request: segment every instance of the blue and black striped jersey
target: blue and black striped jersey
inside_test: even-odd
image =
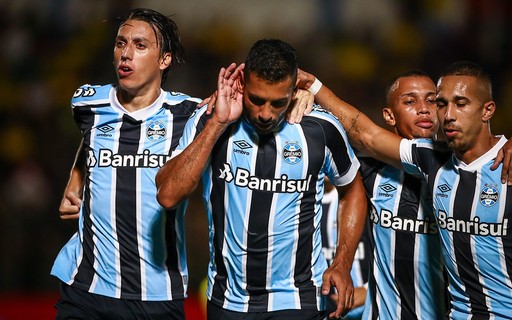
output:
[[[283,121],[278,132],[267,136],[259,136],[248,122],[240,120],[230,125],[214,146],[209,161],[202,177],[203,191],[209,223],[211,252],[208,274],[209,283],[207,294],[209,301],[226,309],[241,312],[263,312],[290,309],[324,310],[324,301],[320,291],[323,273],[328,266],[322,252],[320,228],[322,209],[323,180],[326,174],[334,185],[345,185],[351,182],[357,174],[359,163],[347,141],[345,133],[338,121],[329,113],[316,109],[299,124],[291,125]],[[206,119],[203,109],[190,120],[176,153],[185,148],[204,126]]]
[[[130,113],[121,106],[116,97],[116,87],[111,85],[101,86],[85,85],[76,91],[72,100],[74,118],[81,131],[87,159],[83,196],[77,233],[67,243],[56,258],[51,273],[66,283],[89,292],[115,298],[155,301],[182,299],[186,296],[188,273],[185,252],[184,223],[185,202],[181,207],[165,211],[156,200],[156,188],[154,179],[158,170],[170,157],[171,152],[177,146],[187,120],[196,109],[198,100],[183,94],[162,91],[158,99],[151,105],[141,110]]]
[[[369,210],[368,232],[371,245],[370,272],[368,282],[368,289],[363,319],[443,319],[447,313],[448,301],[439,235],[432,208],[432,197],[427,185],[420,176],[412,176],[399,169],[368,157],[360,156],[361,172],[370,203]]]
[[[407,171],[413,173],[422,173],[426,179],[433,194],[434,209],[441,239],[444,258],[449,277],[449,291],[452,299],[450,317],[456,319],[510,319],[512,307],[512,234],[509,223],[512,216],[512,187],[500,183],[501,167],[496,170],[489,170],[498,151],[507,141],[502,136],[498,143],[482,156],[469,164],[465,164],[451,154],[447,157],[437,152],[431,140],[403,140],[400,149],[402,162]]]

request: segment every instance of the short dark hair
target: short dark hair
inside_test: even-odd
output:
[[[166,81],[167,74],[173,62],[180,63],[185,63],[185,52],[181,42],[181,37],[177,25],[171,18],[151,9],[143,8],[136,8],[129,11],[127,15],[120,20],[119,27],[128,20],[136,20],[148,23],[152,28],[155,34],[160,51],[160,55],[163,56],[166,52],[170,52],[172,56],[171,64],[163,71],[162,82]]]
[[[453,76],[467,76],[474,77],[480,80],[486,86],[488,90],[490,95],[490,99],[492,99],[492,85],[490,75],[478,64],[474,62],[470,61],[457,61],[448,66],[442,73],[440,77]]]
[[[414,70],[409,70],[401,73],[394,77],[389,83],[386,89],[385,95],[386,99],[386,104],[390,103],[390,92],[396,81],[402,78],[413,77],[426,77],[432,80],[433,83],[432,77],[424,71],[420,70],[412,69]]]
[[[263,39],[256,42],[251,48],[246,59],[244,72],[246,80],[252,74],[265,81],[272,84],[273,83],[279,82],[289,77],[291,77],[293,85],[296,82],[298,69],[298,61],[295,49],[292,46],[285,42],[277,39]]]

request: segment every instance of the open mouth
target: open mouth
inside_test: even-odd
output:
[[[125,65],[120,65],[118,68],[118,72],[121,77],[124,77],[130,75],[132,72],[133,74],[133,69]]]

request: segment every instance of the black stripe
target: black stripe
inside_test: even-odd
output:
[[[116,222],[117,234],[119,245],[120,261],[121,283],[121,298],[125,298],[125,294],[133,297],[133,295],[141,295],[141,274],[138,250],[137,233],[136,204],[136,173],[136,168],[132,167],[117,167],[115,204],[116,206]],[[138,121],[125,114],[123,120],[120,130],[118,153],[122,155],[129,154],[137,154],[142,121]]]
[[[368,290],[370,290],[371,308],[371,312],[370,316],[372,320],[377,320],[379,316],[379,306],[377,303],[377,284],[376,286],[377,281],[376,280],[373,272],[373,268],[370,268],[371,271],[370,271],[368,279]],[[372,259],[371,257],[370,262],[373,266],[374,260],[374,255],[372,252]]]
[[[413,163],[418,165],[422,170],[422,171],[427,173],[434,172],[445,163],[452,156],[452,152],[445,146],[441,143],[437,142],[434,142],[434,149],[427,148],[423,147],[419,147],[415,144],[412,145],[412,151]]]
[[[110,103],[106,103],[108,104],[103,104],[93,105],[74,107],[73,110],[73,116],[75,121],[78,125],[80,130],[85,134],[89,133],[90,135],[90,130],[94,124],[94,114],[96,113],[91,110],[92,109],[107,107],[111,107]]]
[[[375,182],[378,172],[386,165],[379,161],[372,158],[366,157],[361,157],[357,159],[359,159],[360,163],[360,171],[363,182],[366,192],[368,198],[373,197],[374,189],[378,186],[375,186]]]
[[[253,190],[251,200],[247,237],[247,263],[246,267],[247,283],[247,290],[249,294],[248,310],[249,312],[261,310],[261,306],[268,306],[268,293],[266,289],[268,249],[268,226],[274,193],[265,191]],[[271,135],[259,137],[255,169],[254,175],[263,179],[273,179],[275,176],[277,154],[275,137]]]
[[[230,128],[228,128],[223,135],[218,140],[211,153],[211,166],[213,171],[211,196],[210,199],[214,229],[213,241],[214,259],[217,274],[215,276],[212,292],[212,300],[216,301],[222,305],[225,297],[224,295],[227,287],[227,272],[222,255],[224,239],[224,233],[225,205],[224,201],[225,187],[225,181],[215,176],[216,170],[222,169],[226,160],[227,148],[229,140]]]
[[[90,217],[91,208],[90,207],[90,191],[89,186],[91,182],[90,179],[90,173],[87,169],[87,173],[84,180],[85,186],[83,197],[83,248],[83,258],[78,267],[77,273],[75,277],[75,282],[86,285],[83,289],[88,290],[93,281],[94,273],[93,264],[94,266],[94,244],[93,239],[94,233],[92,227],[92,221]],[[94,123],[94,117],[95,113],[90,109],[78,108],[74,108],[74,116],[80,125],[80,129],[84,132],[84,151],[87,156],[90,149],[90,143],[91,129]],[[91,260],[86,258],[91,257]]]
[[[351,163],[349,155],[347,151],[347,146],[340,132],[336,126],[330,122],[317,117],[307,117],[303,119],[303,127],[311,126],[310,122],[317,122],[320,126],[322,130],[317,130],[318,128],[310,131],[306,136],[313,134],[315,130],[319,131],[323,131],[323,135],[322,140],[319,140],[315,143],[321,145],[322,147],[327,146],[331,153],[335,164],[340,175],[341,176],[345,175],[351,167]],[[325,150],[322,150],[320,153],[320,154],[324,154]],[[320,144],[324,141],[325,145]],[[316,145],[312,143],[309,145]]]
[[[308,189],[303,195],[300,206],[298,234],[297,253],[294,276],[295,285],[299,290],[299,294],[301,303],[301,307],[309,307],[316,304],[316,289],[312,281],[312,276],[311,263],[313,252],[313,236],[315,232],[314,220],[315,216],[315,207],[316,185],[318,173],[322,171],[322,167],[325,159],[325,148],[327,139],[334,140],[340,134],[336,135],[327,136],[325,132],[319,129],[326,127],[332,127],[334,126],[326,121],[303,121],[301,124],[304,134],[308,152],[303,155],[308,157],[308,165],[306,178],[312,176]],[[308,120],[310,119],[319,120],[308,116]],[[344,166],[339,166],[340,171]]]
[[[401,319],[412,319],[416,317],[415,304],[415,291],[414,280],[415,276],[414,259],[415,233],[410,231],[400,230],[396,230],[395,247],[395,278],[401,301]],[[399,217],[416,221],[417,217],[419,200],[422,186],[420,179],[407,175],[403,175],[402,190],[397,215]]]
[[[164,103],[163,107],[167,109],[172,113],[173,117],[172,123],[173,129],[172,127],[171,147],[169,151],[170,153],[178,146],[180,138],[182,137],[185,125],[190,117],[197,108],[197,103],[189,100],[185,100],[179,104],[175,105],[169,105]]]
[[[470,299],[472,314],[474,315],[478,314],[480,319],[489,319],[489,313],[485,304],[485,295],[481,284],[478,277],[478,272],[475,267],[475,263],[473,259],[471,244],[471,234],[462,232],[453,232],[453,247],[457,264],[457,268],[462,282]],[[477,176],[476,172],[467,172],[459,169],[459,176],[460,178],[453,207],[453,218],[467,221],[471,221],[472,200],[475,195],[476,182]]]
[[[178,259],[177,242],[176,238],[177,234],[175,230],[176,226],[176,213],[179,209],[177,208],[166,210],[165,233],[166,245],[167,253],[166,264],[168,271],[170,279],[172,291],[172,299],[182,299],[185,295],[183,283],[183,279],[182,279],[178,264]],[[179,206],[185,205],[184,203]]]
[[[323,245],[323,248],[328,248],[332,245],[329,242],[329,237],[328,237],[330,230],[328,230],[328,221],[329,219],[328,214],[330,210],[330,206],[334,204],[334,202],[326,203],[322,202],[323,217],[321,220],[321,236]],[[326,257],[329,262],[333,256],[328,256],[330,257]],[[336,205],[338,204],[338,201],[335,201]]]

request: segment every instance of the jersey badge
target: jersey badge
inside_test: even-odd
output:
[[[283,149],[283,155],[284,161],[288,163],[289,164],[296,164],[300,162],[302,158],[302,150],[300,146],[297,143],[293,142],[287,142]]]
[[[494,185],[489,184],[485,184],[483,189],[481,190],[480,195],[480,203],[485,207],[489,207],[493,206],[498,202],[499,196],[498,190],[496,186]]]
[[[161,123],[157,121],[154,121],[148,125],[146,132],[147,138],[151,141],[156,141],[164,138],[166,134],[166,130],[165,126]]]

